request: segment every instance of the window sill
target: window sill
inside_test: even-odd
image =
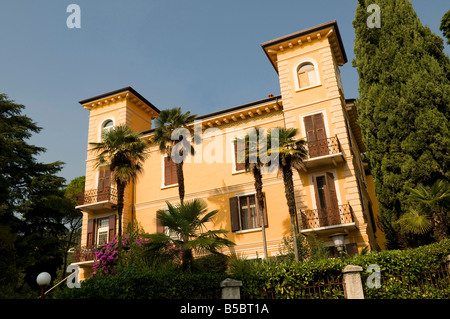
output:
[[[176,187],[178,186],[178,182],[177,184],[167,185],[161,186],[160,189],[166,189]]]
[[[302,88],[297,88],[296,87],[295,92],[298,92],[306,90],[320,86],[321,86],[321,83],[315,85]]]
[[[260,227],[258,228],[248,229],[244,230],[240,230],[235,232],[237,234],[243,234],[248,233],[261,231],[263,229]]]
[[[234,175],[241,174],[247,172],[244,170],[240,170],[238,171],[232,171],[232,175]]]

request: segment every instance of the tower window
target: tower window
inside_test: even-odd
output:
[[[300,65],[297,70],[297,74],[298,78],[299,88],[304,88],[318,84],[317,83],[316,72],[315,68],[313,64],[309,62]]]
[[[112,129],[114,125],[112,120],[107,120],[103,125],[102,130],[103,132],[108,131]]]

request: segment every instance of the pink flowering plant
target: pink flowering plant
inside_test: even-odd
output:
[[[149,240],[140,236],[132,236],[129,234],[124,234],[121,239],[121,248],[122,250],[120,254],[119,253],[118,240],[115,236],[111,241],[104,244],[95,251],[95,259],[96,261],[93,266],[93,275],[102,274],[115,274],[117,271],[117,267],[119,263],[119,255],[121,260],[132,259],[134,254],[139,254],[145,249],[144,244]]]

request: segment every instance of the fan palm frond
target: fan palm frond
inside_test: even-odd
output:
[[[417,234],[424,234],[429,232],[432,228],[432,222],[430,218],[427,214],[422,214],[418,211],[412,208],[411,210],[403,214],[398,221],[402,229],[406,232]]]

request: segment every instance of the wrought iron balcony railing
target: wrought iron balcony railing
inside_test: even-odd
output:
[[[345,204],[329,209],[313,209],[302,211],[300,212],[301,216],[302,230],[319,228],[322,227],[333,226],[347,224],[354,222],[354,218],[352,209],[349,204]]]
[[[74,261],[72,262],[78,262],[93,261],[95,258],[95,246],[87,247],[83,246],[85,247],[78,247],[74,249]]]
[[[105,188],[101,190],[97,189],[94,189],[86,191],[78,196],[78,205],[85,205],[90,204],[107,201],[113,203],[113,204],[117,204],[117,191],[115,188],[109,187],[105,187]]]
[[[310,160],[312,158],[334,154],[337,154],[341,152],[341,147],[338,139],[336,135],[333,137],[327,138],[314,141],[308,141],[307,143],[307,147]]]

